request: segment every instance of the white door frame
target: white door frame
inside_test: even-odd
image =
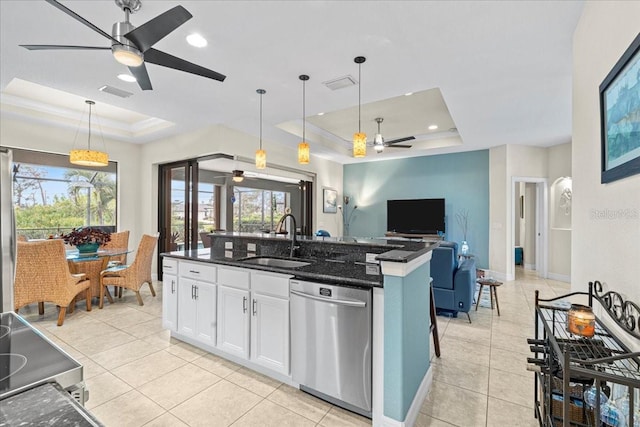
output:
[[[507,251],[507,275],[513,279],[515,278],[515,272],[514,268],[515,258],[514,250],[515,242],[515,220],[516,212],[514,208],[515,204],[515,192],[516,184],[522,182],[536,184],[536,222],[535,226],[536,240],[536,269],[540,278],[547,278],[548,272],[548,187],[546,178],[530,177],[520,177],[514,176],[512,179],[510,203],[511,209],[511,238],[510,247]]]

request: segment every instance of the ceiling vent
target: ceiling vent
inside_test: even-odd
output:
[[[332,90],[336,90],[351,86],[357,85],[358,84],[357,80],[353,77],[349,75],[323,82],[325,86]]]
[[[133,93],[113,87],[108,85],[104,85],[98,89],[100,91],[123,98],[127,98],[133,95]]]

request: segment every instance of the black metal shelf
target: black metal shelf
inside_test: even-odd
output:
[[[594,385],[598,390],[614,384],[627,387],[629,400],[629,412],[626,425],[634,426],[634,406],[635,394],[640,392],[640,352],[632,352],[597,316],[594,337],[584,338],[571,334],[567,329],[567,318],[569,307],[565,299],[576,295],[587,295],[591,308],[596,300],[611,319],[633,337],[638,337],[638,306],[622,299],[619,295],[611,292],[601,295],[602,286],[597,282],[589,284],[589,292],[576,292],[550,299],[540,299],[536,290],[535,333],[535,341],[544,345],[532,346],[539,366],[539,371],[535,376],[535,415],[541,427],[609,425],[592,421],[601,419],[599,393],[595,407],[591,408],[584,401],[582,391]]]

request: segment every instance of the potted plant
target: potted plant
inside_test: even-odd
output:
[[[83,253],[90,252],[96,252],[100,246],[110,241],[110,233],[95,228],[87,227],[81,228],[74,228],[67,234],[62,234],[61,238],[68,244],[76,247],[78,251]]]

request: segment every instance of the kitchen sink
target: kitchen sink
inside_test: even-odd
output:
[[[307,261],[302,261],[291,259],[282,258],[264,257],[253,257],[242,260],[243,263],[261,265],[273,267],[288,268],[294,268],[306,266],[312,263]]]

